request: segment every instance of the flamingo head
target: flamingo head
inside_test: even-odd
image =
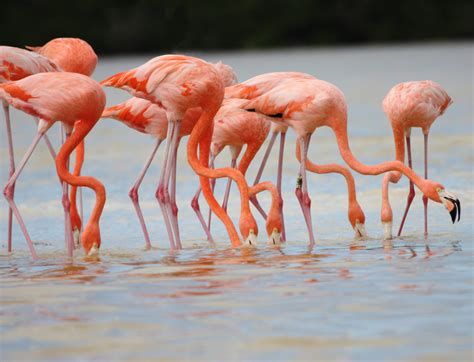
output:
[[[355,237],[361,237],[363,238],[368,236],[365,229],[365,215],[362,209],[356,200],[352,201],[354,202],[350,202],[349,208],[348,215],[349,220],[355,232]]]
[[[71,223],[73,234],[73,238],[75,246],[77,247],[80,245],[81,233],[80,233],[82,225],[82,222],[80,217],[75,209],[71,207],[70,213],[71,219]]]
[[[241,233],[244,239],[244,245],[249,246],[255,246],[257,243],[258,227],[256,222],[253,216],[249,213],[247,214],[242,214],[240,220],[239,225]]]
[[[82,243],[85,253],[89,257],[93,257],[99,255],[99,250],[101,243],[100,230],[98,224],[89,224],[85,229],[82,236]]]
[[[431,200],[443,204],[450,214],[453,223],[460,220],[461,212],[461,204],[458,198],[452,194],[445,190],[444,186],[438,183],[429,180],[425,180],[421,188],[422,193]]]
[[[268,244],[273,245],[278,245],[282,242],[281,238],[282,228],[282,216],[280,211],[281,209],[281,199],[279,203],[276,207],[271,209],[267,217],[266,224],[266,228],[267,234],[269,238],[268,240]]]

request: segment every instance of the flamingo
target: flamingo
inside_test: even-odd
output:
[[[213,167],[214,160],[227,145],[231,153],[231,168],[236,168],[237,159],[239,156],[244,145],[248,145],[238,167],[239,170],[245,177],[248,167],[268,135],[270,128],[270,122],[265,116],[247,111],[241,108],[247,101],[239,99],[226,99],[217,113],[214,122],[214,131],[211,146],[211,167]],[[210,231],[211,216],[212,214],[210,209],[208,221],[207,225],[202,217],[198,201],[201,190],[199,188],[191,204],[197,215],[207,235],[209,241],[213,241]],[[226,186],[222,207],[226,212],[231,186],[231,180],[229,179]],[[266,229],[271,228],[270,235],[274,233],[273,229],[279,229],[273,225],[268,225]]]
[[[213,119],[221,105],[224,93],[224,85],[218,71],[215,66],[198,58],[179,55],[166,55],[157,57],[134,69],[114,75],[101,82],[102,85],[125,89],[135,96],[147,99],[165,109],[168,121],[167,142],[165,153],[165,158],[156,195],[162,208],[171,248],[181,248],[180,241],[177,237],[177,223],[174,223],[174,237],[171,223],[173,212],[170,202],[169,193],[169,183],[172,172],[172,166],[176,157],[177,144],[182,124],[188,110],[195,108],[200,108],[200,116],[191,133],[188,141],[187,150],[188,161],[193,169],[200,177],[200,183],[206,200],[213,211],[225,225],[232,243],[235,247],[241,245],[239,237],[229,217],[217,202],[212,194],[209,183],[209,178],[231,177],[238,185],[241,196],[241,207],[240,230],[247,244],[255,242],[258,231],[257,225],[249,207],[249,189],[244,177],[238,170],[227,168],[213,170],[208,167],[210,143],[211,143]],[[196,152],[199,145],[199,158]]]
[[[326,126],[330,127],[335,134],[341,156],[352,169],[360,173],[368,175],[376,175],[390,171],[398,171],[407,176],[429,199],[442,204],[452,213],[456,213],[460,206],[459,200],[445,190],[441,184],[420,177],[400,161],[386,162],[372,166],[364,165],[356,159],[350,150],[347,133],[347,107],[343,93],[335,86],[330,83],[302,73],[282,73],[270,73],[255,77],[243,83],[230,87],[226,91],[226,96],[230,97],[251,99],[244,108],[268,115],[276,116],[296,131],[301,155],[301,161],[299,183],[295,192],[302,208],[310,238],[310,245],[314,245],[314,240],[310,210],[311,201],[308,194],[306,177],[307,155],[311,135],[317,127]],[[365,233],[365,228],[360,227],[364,222],[356,217],[350,219],[356,232],[360,234]]]
[[[81,39],[73,38],[58,38],[50,41],[42,47],[26,47],[34,51],[29,51],[19,48],[4,46],[0,46],[0,84],[9,81],[18,80],[30,75],[43,72],[47,72],[66,71],[80,73],[90,76],[93,72],[97,63],[97,56],[89,44]],[[11,132],[11,124],[8,105],[5,101],[3,105],[5,116],[8,149],[9,151],[10,169],[9,178],[14,172],[15,168],[12,133]],[[75,242],[78,242],[81,225],[81,219],[78,214],[74,196],[74,203],[72,203],[71,215]],[[84,144],[81,142],[77,149],[76,156],[76,166],[74,170],[75,175],[79,175],[84,151]],[[9,208],[8,223],[8,251],[11,252],[12,248],[12,210]],[[46,133],[43,137],[51,155],[55,159],[56,153]],[[75,195],[76,191],[74,186],[70,192]],[[14,196],[14,184],[13,186],[12,197]]]
[[[276,137],[280,133],[280,145],[277,180],[278,190],[281,196],[282,168],[285,138],[288,127],[294,128],[298,135],[298,142],[296,155],[301,164],[296,194],[301,206],[310,238],[310,245],[315,245],[310,212],[310,199],[307,191],[306,170],[321,174],[334,172],[342,174],[345,178],[348,186],[349,204],[349,220],[357,236],[366,236],[365,227],[365,216],[357,200],[354,179],[349,170],[343,166],[335,164],[325,165],[316,165],[307,159],[307,155],[302,150],[303,146],[307,150],[311,135],[319,125],[321,115],[315,105],[309,104],[313,98],[310,93],[304,97],[304,91],[312,91],[308,85],[314,78],[308,74],[293,72],[279,72],[263,74],[255,77],[243,83],[227,88],[226,97],[241,97],[251,101],[244,107],[250,110],[270,116],[274,124],[271,138],[254,182],[259,182]],[[258,201],[253,199],[254,203],[259,207]],[[301,152],[304,158],[301,162]],[[284,93],[287,88],[288,94]],[[283,232],[283,241],[285,236]]]
[[[105,202],[105,188],[99,181],[92,177],[76,176],[68,172],[68,157],[76,147],[87,135],[99,119],[105,105],[105,95],[98,83],[86,76],[77,73],[58,72],[54,73],[41,73],[29,76],[21,80],[0,84],[0,98],[14,107],[40,119],[37,133],[18,167],[8,181],[4,189],[4,194],[18,222],[27,242],[33,259],[37,259],[37,254],[12,195],[13,186],[40,140],[50,127],[57,121],[61,121],[66,131],[66,141],[62,146],[56,158],[56,167],[59,178],[64,183],[76,186],[84,186],[93,189],[96,195],[96,203],[82,237],[83,248],[87,255],[97,255],[101,243],[99,221]],[[68,255],[72,257],[73,247],[69,210],[70,206],[66,187],[63,187],[63,195],[62,199],[65,215],[66,234],[68,249]]]
[[[452,102],[446,91],[438,84],[432,81],[411,81],[395,85],[387,94],[383,102],[383,108],[391,123],[395,143],[396,157],[397,161],[405,162],[404,137],[406,142],[408,161],[408,166],[412,169],[412,161],[410,135],[412,127],[421,127],[424,137],[424,177],[428,179],[428,154],[427,150],[429,130],[436,118],[442,115]],[[383,226],[385,239],[392,239],[392,223],[393,215],[389,200],[388,192],[389,182],[396,183],[401,179],[401,172],[392,172],[384,175],[382,190],[382,204],[381,219]],[[410,180],[409,192],[404,213],[397,235],[400,236],[410,207],[415,195],[414,184]],[[424,231],[426,236],[428,232],[427,221],[427,208],[428,198],[423,195],[424,215]],[[453,224],[456,219],[456,211],[454,208],[450,210]],[[459,202],[457,206],[458,212],[457,217],[459,222],[461,211]]]
[[[102,117],[115,119],[123,123],[129,127],[142,133],[149,134],[156,138],[156,143],[150,155],[136,181],[128,193],[131,199],[138,217],[145,239],[145,247],[150,250],[151,244],[149,235],[139,203],[138,191],[144,177],[156,154],[161,143],[166,139],[167,135],[168,122],[166,112],[164,108],[143,98],[133,97],[126,101],[117,105],[107,108],[103,113]],[[170,228],[175,232],[176,238],[176,244],[181,245],[177,216],[179,211],[176,202],[176,156],[173,155],[173,161],[171,164],[171,191],[170,196],[171,212]],[[183,119],[181,129],[177,139],[176,152],[180,142],[181,138],[190,134],[200,115],[200,110],[196,108],[187,111]],[[221,62],[213,64],[225,86],[236,83],[236,76],[231,67]],[[165,217],[165,222],[169,221]]]

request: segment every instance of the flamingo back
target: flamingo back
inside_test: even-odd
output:
[[[126,101],[114,106],[106,108],[102,114],[102,118],[113,118],[138,131],[144,133],[149,134],[160,139],[165,139],[167,130],[167,120],[165,111],[157,105],[147,100],[141,98],[133,97]]]
[[[105,94],[99,84],[89,77],[77,73],[59,72],[53,73],[39,73],[14,82],[5,83],[0,85],[0,97],[4,99],[14,107],[50,122],[61,121],[73,126],[75,122],[79,120],[90,121],[97,121],[100,117],[105,105]]]
[[[37,73],[46,72],[56,72],[62,70],[57,65],[47,58],[39,54],[18,48],[6,46],[0,46],[0,83],[11,81],[15,81]]]
[[[32,47],[28,46],[27,48],[41,54],[60,66],[65,71],[78,73],[90,76],[93,74],[98,62],[98,58],[92,47],[84,40],[77,38],[57,38],[52,40],[40,47]]]
[[[414,81],[401,83],[394,86],[388,93],[383,101],[383,108],[391,122],[406,128],[411,127],[421,127],[427,131],[436,118],[444,113],[448,106],[452,103],[451,99],[447,93],[438,83],[428,80],[426,81]]]

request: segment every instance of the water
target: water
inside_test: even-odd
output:
[[[31,159],[17,185],[16,197],[41,259],[33,264],[18,227],[14,229],[14,254],[6,253],[6,204],[2,199],[0,216],[1,334],[0,355],[3,360],[225,359],[414,360],[471,360],[473,339],[473,214],[472,43],[386,47],[332,48],[224,53],[195,53],[213,62],[220,59],[234,67],[242,80],[260,73],[281,70],[300,70],[337,84],[344,92],[349,106],[349,133],[353,152],[363,163],[374,164],[394,157],[390,126],[381,109],[381,99],[396,82],[418,79],[433,79],[444,86],[455,102],[432,127],[429,146],[430,176],[462,200],[462,223],[452,225],[448,214],[440,204],[429,204],[430,237],[426,241],[422,234],[422,201],[417,194],[402,238],[383,242],[379,219],[381,178],[355,175],[360,203],[366,214],[369,240],[355,240],[347,219],[345,182],[337,175],[309,175],[317,247],[309,251],[303,217],[293,193],[298,165],[294,158],[294,136],[290,134],[286,151],[283,189],[289,242],[279,248],[265,245],[264,224],[260,219],[260,245],[255,249],[230,249],[224,228],[214,220],[213,232],[218,246],[209,247],[189,205],[198,183],[181,150],[177,189],[184,251],[169,253],[162,219],[154,195],[163,149],[140,189],[141,201],[154,247],[152,251],[144,251],[142,234],[127,194],[151,149],[154,141],[112,120],[101,121],[87,139],[86,160],[83,174],[98,177],[107,187],[108,199],[101,222],[103,244],[99,261],[84,260],[80,251],[72,262],[65,257],[60,192],[52,161],[43,144]],[[322,128],[316,132],[308,155],[318,163],[341,162],[331,131]],[[32,120],[19,112],[12,111],[17,162],[35,134]],[[94,76],[97,80],[145,62],[150,56],[102,58]],[[390,189],[396,229],[401,216],[408,188],[405,179]],[[415,170],[422,174],[423,149],[421,131],[414,130],[412,137]],[[1,137],[1,183],[7,180],[6,144]],[[107,89],[108,105],[127,99],[126,92]],[[234,191],[231,197],[230,214],[237,221],[240,205]],[[93,193],[84,191],[86,218],[93,205]],[[276,159],[274,155],[264,178],[275,180]],[[218,162],[219,166],[230,163],[225,151]],[[49,134],[57,146],[57,126]],[[248,173],[252,179],[261,153]],[[221,195],[225,182],[218,182],[217,194]],[[269,198],[264,196],[263,205],[268,208]]]

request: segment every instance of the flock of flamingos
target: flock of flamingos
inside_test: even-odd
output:
[[[4,108],[11,175],[3,191],[9,206],[8,229],[8,251],[12,249],[12,218],[14,213],[34,259],[38,258],[35,249],[14,199],[15,183],[42,137],[55,159],[58,176],[62,182],[65,219],[65,237],[69,256],[80,241],[87,256],[97,255],[101,242],[99,223],[106,199],[106,191],[102,183],[93,177],[80,175],[84,154],[84,140],[101,117],[113,118],[140,132],[154,136],[157,142],[129,194],[137,213],[147,246],[151,246],[149,236],[139,204],[138,189],[162,141],[167,140],[163,164],[156,194],[163,216],[172,250],[181,248],[176,201],[176,161],[181,138],[188,135],[187,158],[189,163],[200,179],[200,187],[191,203],[209,239],[213,241],[210,231],[211,211],[224,223],[233,246],[256,243],[258,228],[250,208],[251,201],[265,219],[269,241],[276,244],[286,240],[281,193],[283,158],[286,131],[290,128],[297,134],[296,155],[300,165],[295,194],[301,206],[311,245],[314,241],[306,172],[342,174],[348,184],[348,219],[357,236],[365,236],[365,216],[357,201],[354,179],[348,168],[338,164],[318,165],[311,162],[308,156],[308,148],[312,134],[318,127],[327,126],[334,132],[342,158],[350,168],[364,175],[384,174],[381,218],[386,239],[392,237],[392,213],[388,196],[388,182],[396,183],[404,175],[410,179],[410,190],[405,211],[398,234],[402,232],[403,224],[414,196],[414,184],[423,194],[425,235],[427,231],[427,199],[443,204],[450,213],[453,223],[460,218],[461,208],[459,200],[445,190],[444,186],[427,178],[427,145],[430,126],[450,105],[451,99],[440,85],[432,81],[413,81],[395,85],[383,100],[383,107],[392,125],[397,159],[370,167],[358,161],[350,149],[347,132],[347,106],[342,91],[332,84],[300,72],[265,73],[238,84],[231,67],[220,62],[213,64],[192,56],[166,55],[157,57],[136,68],[113,75],[99,83],[90,78],[97,64],[97,56],[89,43],[77,38],[57,38],[40,47],[32,47],[28,50],[0,45],[0,95]],[[15,167],[9,109],[10,105],[33,116],[37,124],[37,133],[19,165]],[[412,171],[410,140],[411,127],[421,127],[424,135],[425,157],[424,178]],[[96,201],[87,224],[84,228],[76,206],[76,187],[88,187],[95,191]],[[280,139],[277,185],[259,180],[278,134]],[[226,210],[232,180],[237,184],[241,202],[240,237]],[[247,168],[271,131],[271,138],[253,186],[245,180]],[[101,85],[120,88],[132,93],[133,97],[122,103],[105,109],[106,97]],[[57,121],[62,122],[65,138],[57,156],[45,133]],[[230,167],[214,169],[214,158],[227,146],[231,149],[232,161]],[[219,204],[213,194],[215,178],[229,178],[223,204]],[[262,191],[271,192],[272,202],[269,210],[263,210],[255,196]],[[207,223],[201,213],[198,201],[201,191],[210,208]],[[73,171],[69,172],[69,156],[76,150],[76,160]],[[408,158],[408,167],[405,163],[405,141]],[[245,145],[245,151],[237,164],[238,157]]]

